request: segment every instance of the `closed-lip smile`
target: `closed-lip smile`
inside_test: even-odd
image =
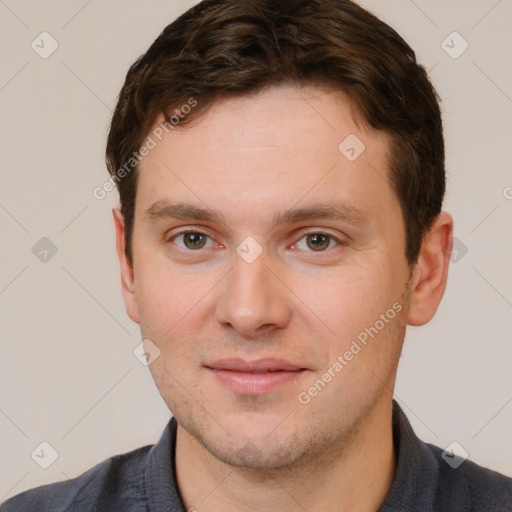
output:
[[[228,387],[233,391],[240,394],[251,395],[256,395],[268,393],[290,381],[300,376],[309,369],[282,359],[272,358],[261,358],[256,360],[248,361],[238,358],[224,358],[205,365],[205,366],[223,385]]]

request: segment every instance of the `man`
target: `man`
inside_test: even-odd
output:
[[[392,396],[406,325],[424,325],[435,315],[446,285],[452,235],[452,217],[441,211],[445,185],[442,125],[436,93],[411,49],[390,27],[348,0],[204,0],[166,28],[143,57],[129,69],[113,118],[107,145],[107,165],[120,193],[120,206],[113,210],[124,299],[129,317],[140,324],[148,361],[157,386],[174,417],[157,445],[108,459],[78,478],[29,491],[6,502],[1,510],[198,511],[506,511],[512,507],[511,479],[467,461],[454,469],[441,458],[441,449],[420,442]]]

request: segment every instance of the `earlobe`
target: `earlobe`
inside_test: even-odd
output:
[[[136,300],[136,294],[133,264],[126,255],[125,248],[126,239],[125,234],[125,227],[124,218],[122,214],[120,204],[112,209],[114,220],[116,235],[116,248],[121,270],[121,281],[123,298],[128,315],[134,322],[139,323],[139,318]]]
[[[425,234],[418,259],[414,266],[411,280],[409,309],[407,323],[414,326],[424,325],[430,321],[436,312],[445,291],[452,248],[453,220],[447,212],[441,212],[436,218],[430,230]]]

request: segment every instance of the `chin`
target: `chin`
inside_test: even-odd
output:
[[[197,416],[193,419],[189,416],[182,422],[178,416],[176,418],[182,427],[211,455],[221,462],[239,470],[246,470],[255,476],[260,473],[267,476],[276,473],[282,473],[305,465],[318,456],[323,446],[330,444],[304,426],[304,422],[297,423],[293,414],[260,414],[252,412],[227,415],[219,415],[220,423],[212,423],[210,418],[204,418],[199,422]]]
[[[231,440],[231,444],[222,440],[219,444],[216,440],[204,439],[199,440],[210,454],[220,461],[234,468],[243,469],[255,473],[263,472],[267,475],[274,473],[280,473],[292,467],[296,469],[298,462],[305,456],[304,452],[297,443],[290,440],[282,441],[274,440],[271,444],[263,436],[259,439],[255,439],[251,441],[247,441],[243,439]]]

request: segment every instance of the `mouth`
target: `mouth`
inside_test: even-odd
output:
[[[247,361],[240,359],[223,359],[204,366],[222,385],[229,388],[236,393],[247,395],[258,395],[268,393],[300,377],[309,370],[306,368],[281,359],[267,358],[253,361]]]

